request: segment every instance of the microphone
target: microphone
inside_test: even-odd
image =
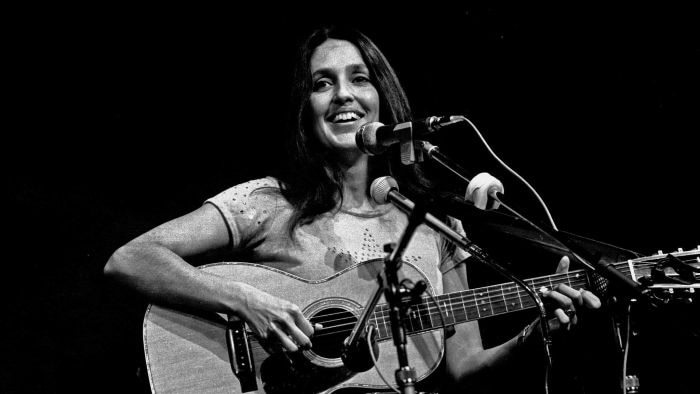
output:
[[[411,213],[415,207],[415,203],[398,192],[398,185],[395,179],[390,176],[384,176],[375,179],[370,186],[370,195],[374,202],[378,204],[385,204],[390,202],[406,213]],[[458,242],[459,246],[466,246],[465,250],[475,253],[475,245],[471,244],[464,236],[456,232],[449,226],[439,219],[430,213],[426,213],[424,218],[426,225],[453,240]]]
[[[370,155],[376,155],[382,153],[390,146],[394,144],[406,141],[411,141],[414,137],[419,138],[436,131],[443,127],[464,120],[459,116],[432,116],[427,118],[418,120],[386,125],[379,122],[372,122],[362,125],[356,133],[355,138],[356,144],[361,151]]]

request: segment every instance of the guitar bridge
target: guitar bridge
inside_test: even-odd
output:
[[[255,375],[255,369],[246,331],[244,322],[236,317],[228,315],[228,323],[226,331],[226,338],[230,363],[233,373],[239,380],[241,387],[243,393],[257,390],[257,383]]]

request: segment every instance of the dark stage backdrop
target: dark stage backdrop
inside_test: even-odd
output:
[[[142,385],[136,375],[142,361],[141,326],[145,302],[103,280],[102,269],[112,250],[157,224],[193,210],[207,198],[232,185],[274,171],[283,152],[281,144],[295,44],[321,20],[353,22],[385,51],[406,89],[416,117],[457,113],[472,119],[497,155],[538,189],[560,229],[644,254],[698,246],[698,232],[697,117],[699,82],[698,26],[689,7],[658,2],[647,5],[615,6],[598,4],[495,6],[415,6],[398,12],[359,3],[332,8],[260,6],[227,8],[113,5],[88,8],[25,9],[11,14],[7,81],[11,86],[9,112],[14,120],[5,130],[4,169],[10,181],[9,230],[4,328],[2,392],[138,392]],[[689,390],[681,374],[697,368],[697,359],[688,364],[677,361],[690,339],[676,327],[657,323],[645,331],[647,352],[639,352],[637,360],[650,386]],[[507,200],[530,219],[545,222],[544,212],[529,191],[491,159],[468,128],[455,128],[437,137],[443,150],[474,174],[487,170],[504,181]],[[485,342],[494,343],[518,331],[531,315],[483,322]],[[593,380],[602,368],[615,368],[609,348],[598,355],[585,354],[581,380]],[[540,262],[514,255],[508,263],[524,274],[553,270],[555,261]]]

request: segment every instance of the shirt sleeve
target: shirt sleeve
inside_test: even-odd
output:
[[[281,196],[277,182],[272,177],[245,182],[232,187],[205,201],[215,206],[222,215],[229,229],[231,240],[231,249],[235,251],[244,249],[253,243],[262,238],[269,227],[269,223],[279,205],[279,201]]]

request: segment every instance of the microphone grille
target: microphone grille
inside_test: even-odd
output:
[[[374,202],[378,204],[386,204],[388,201],[388,196],[391,189],[395,189],[398,190],[398,185],[396,181],[393,177],[389,176],[384,176],[376,179],[371,183],[370,190],[370,195]]]
[[[364,153],[370,155],[374,155],[382,153],[385,149],[385,148],[377,144],[377,131],[380,126],[384,125],[379,122],[364,123],[356,133],[355,138],[356,146]]]

